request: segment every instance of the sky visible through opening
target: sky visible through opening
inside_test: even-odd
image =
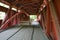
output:
[[[35,20],[37,19],[37,15],[30,15],[30,20],[34,21]]]
[[[4,19],[6,15],[5,12],[1,12],[0,10],[0,20],[3,20]]]

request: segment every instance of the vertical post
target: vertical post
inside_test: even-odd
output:
[[[43,9],[41,12],[41,18],[42,16],[41,21],[42,27],[45,32],[45,25],[44,21],[45,21],[43,13]]]
[[[54,40],[60,40],[60,32],[59,29],[60,31],[59,27],[60,29],[58,18],[57,14],[58,14],[55,8],[55,5],[54,7],[52,0],[50,3],[51,14],[52,16],[51,15],[52,19],[52,33],[54,37]]]
[[[12,8],[10,4],[10,8],[8,14],[8,20],[11,16],[12,18],[12,12],[11,8]],[[8,24],[9,27],[13,26],[12,25],[12,19]]]
[[[19,26],[20,22],[20,14],[17,16],[17,23]],[[20,13],[22,11],[17,8],[17,12]]]
[[[0,25],[1,27],[2,20],[0,20]]]
[[[51,26],[51,14],[50,10],[49,1],[47,0],[45,0],[47,9],[46,10],[46,33],[49,37],[50,36]]]
[[[14,18],[13,23],[14,26],[16,23],[16,18]]]

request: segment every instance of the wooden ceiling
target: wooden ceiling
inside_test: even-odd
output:
[[[34,15],[32,14],[37,14],[41,4],[43,3],[43,0],[1,0],[1,2],[3,2],[7,4],[15,7],[21,10],[22,8],[22,10],[27,12],[27,13],[31,15],[31,14]]]

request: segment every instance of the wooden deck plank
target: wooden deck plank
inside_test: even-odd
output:
[[[14,27],[16,28],[7,29],[7,30],[0,33],[0,40],[6,40],[13,34],[22,27]]]
[[[20,31],[11,38],[8,40],[31,40],[31,37],[33,28],[31,27],[26,27],[20,30]]]
[[[34,30],[33,39],[31,40],[49,40],[45,34],[43,33],[41,28],[34,28]]]

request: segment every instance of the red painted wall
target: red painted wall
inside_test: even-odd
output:
[[[53,0],[54,5],[56,10],[59,22],[60,25],[60,0]]]

